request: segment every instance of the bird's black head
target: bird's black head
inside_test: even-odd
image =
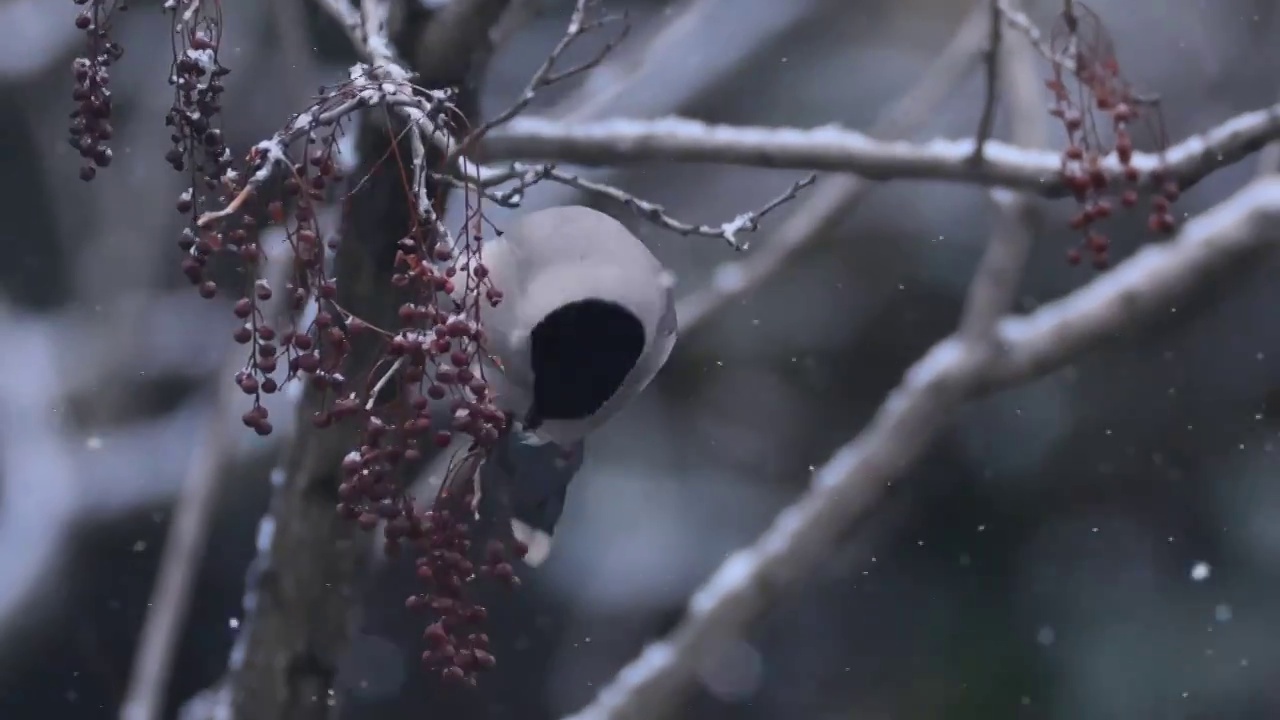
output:
[[[634,313],[617,303],[597,298],[588,298],[563,305],[547,315],[533,328],[530,339],[531,365],[534,379],[533,400],[525,425],[534,430],[544,420],[576,420],[588,417],[601,408],[618,390],[643,353],[646,340],[644,325]]]

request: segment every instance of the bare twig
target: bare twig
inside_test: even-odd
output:
[[[1041,375],[1111,338],[1205,282],[1216,271],[1274,241],[1280,216],[1280,178],[1270,176],[1257,180],[1220,205],[1187,222],[1173,242],[1149,246],[1082,289],[1027,316],[1002,320],[995,328],[1001,353],[974,352],[976,347],[956,334],[939,343],[911,368],[860,435],[842,447],[813,476],[810,490],[781,514],[754,544],[733,554],[690,599],[684,619],[667,638],[648,647],[571,720],[636,720],[659,716],[676,701],[703,657],[736,634],[813,569],[850,525],[860,521],[898,475],[910,467],[950,415],[965,399]]]
[[[629,31],[625,16],[604,16],[592,19],[588,17],[589,11],[598,4],[598,0],[576,0],[566,31],[538,69],[534,73],[519,97],[511,106],[486,121],[472,132],[461,144],[461,148],[469,148],[493,129],[511,120],[526,109],[540,90],[585,72],[599,65],[625,38]],[[575,41],[590,32],[615,20],[622,20],[622,29],[588,60],[562,71],[556,71],[556,63]]]
[[[406,361],[406,357],[402,356],[394,362],[378,380],[369,393],[369,398],[366,406],[366,410],[371,410],[375,404],[382,391],[398,371],[402,368]]]
[[[358,65],[352,69],[350,82],[316,104],[311,111],[301,114],[269,140],[257,144],[251,157],[257,166],[241,193],[223,209],[205,214],[198,222],[202,227],[233,214],[272,175],[276,167],[288,166],[288,145],[322,127],[335,125],[352,113],[379,104],[399,112],[409,124],[413,157],[411,173],[418,197],[427,176],[419,132],[428,135],[435,146],[446,152],[449,171],[435,176],[439,181],[486,190],[515,180],[516,186],[485,194],[506,208],[519,206],[529,187],[546,180],[621,202],[645,218],[678,233],[722,238],[737,250],[746,247],[736,238],[739,233],[756,230],[761,216],[790,200],[817,178],[810,176],[758,211],[745,213],[719,226],[693,225],[670,218],[659,206],[614,187],[559,171],[553,165],[532,166],[515,163],[501,170],[474,166],[462,155],[474,140],[513,118],[528,105],[539,89],[597,65],[622,37],[614,38],[599,54],[581,65],[556,73],[555,62],[576,39],[614,19],[608,16],[592,20],[587,17],[594,0],[577,0],[565,34],[544,63],[535,72],[522,95],[513,106],[479,128],[459,144],[438,123],[443,98],[437,93],[430,103],[419,96],[427,92],[412,85],[390,51],[376,52],[386,32],[385,0],[362,0],[362,44],[356,43],[365,56],[382,64],[372,67]],[[344,8],[329,8],[353,34],[355,17]],[[423,213],[430,212],[430,203],[418,202]],[[438,218],[427,218],[441,228]],[[335,0],[322,0],[327,8]],[[477,4],[491,0],[473,0]]]
[[[748,244],[738,239],[739,233],[756,231],[761,220],[779,207],[796,198],[801,191],[816,182],[816,175],[812,174],[792,184],[787,190],[758,209],[740,214],[731,220],[716,226],[691,224],[676,219],[667,214],[662,206],[610,185],[585,179],[577,175],[561,171],[553,165],[529,165],[513,163],[504,176],[519,177],[518,186],[500,192],[488,191],[486,197],[506,207],[517,207],[527,189],[545,180],[580,190],[589,194],[621,203],[646,220],[680,235],[716,238],[723,240],[736,250],[746,250]]]
[[[984,53],[984,61],[986,70],[985,79],[985,95],[971,161],[979,164],[982,160],[984,147],[992,132],[994,124],[996,103],[999,95],[999,76],[1001,45],[1001,36],[1003,24],[998,0],[990,0],[990,18],[988,46]]]
[[[511,159],[540,158],[589,165],[663,161],[723,163],[749,166],[849,172],[875,179],[945,180],[1024,190],[1046,197],[1064,197],[1070,192],[1060,172],[1061,154],[1045,150],[1033,150],[995,141],[986,142],[984,163],[976,166],[969,161],[977,145],[973,139],[938,139],[922,143],[879,141],[857,131],[831,126],[810,129],[716,125],[678,117],[650,121],[618,120],[569,124],[533,118],[518,118],[489,135],[489,155]],[[1131,166],[1140,173],[1138,186],[1155,188],[1157,176],[1189,188],[1216,169],[1239,161],[1280,136],[1280,103],[1230,118],[1217,126],[1169,147],[1163,154],[1134,153]],[[1123,168],[1113,153],[1099,164],[1109,180],[1118,184],[1124,180]]]
[[[779,207],[796,198],[803,189],[812,185],[816,180],[816,175],[812,174],[792,184],[785,192],[771,200],[759,209],[740,214],[733,219],[718,226],[694,225],[675,220],[666,214],[660,206],[607,185],[586,180],[551,168],[547,173],[548,179],[623,203],[643,218],[681,235],[693,235],[723,239],[735,250],[746,250],[748,244],[738,239],[738,234],[758,230],[760,220]]]
[[[995,227],[969,288],[958,334],[971,343],[982,344],[994,341],[993,332],[999,319],[1011,310],[1032,245],[1034,230],[1032,198],[1026,193],[1016,193],[1004,188],[993,188],[988,194],[996,210]],[[1042,148],[1047,142],[1047,115],[1043,112],[1044,100],[1041,83],[1032,64],[1035,55],[1025,38],[1007,38],[990,62],[1001,67],[988,78],[998,78],[1000,94],[1004,97],[1010,118],[1012,141],[1024,147]]]
[[[449,93],[441,91],[426,91],[411,84],[403,70],[388,74],[385,66],[373,67],[361,64],[351,68],[349,81],[331,92],[312,105],[311,109],[296,116],[270,139],[258,143],[249,154],[256,170],[248,178],[244,187],[225,208],[204,213],[197,221],[198,226],[208,226],[237,212],[250,197],[281,168],[292,167],[287,149],[295,142],[311,135],[321,128],[335,126],[354,113],[376,106],[391,107],[404,116],[416,134],[426,135],[435,146],[447,151],[455,145],[452,135],[437,122],[451,98]],[[478,170],[463,160],[463,172],[475,176]]]
[[[749,58],[763,51],[814,15],[830,11],[835,7],[823,0],[789,0],[781,5],[774,0],[682,0],[663,12],[662,16],[599,65],[563,100],[547,111],[547,115],[564,121],[583,121],[614,117],[649,118],[680,112],[682,108],[714,96]],[[521,209],[529,210],[567,204],[579,193],[565,185],[550,185],[521,202]],[[691,66],[685,58],[705,47],[706,38],[732,20],[735,32],[720,37],[715,53],[701,54],[701,61]],[[612,170],[603,168],[582,176],[603,183]],[[477,150],[485,151],[483,142]]]

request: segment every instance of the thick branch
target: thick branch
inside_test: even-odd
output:
[[[971,162],[977,145],[973,139],[938,139],[922,143],[880,141],[857,131],[831,126],[810,129],[716,125],[679,117],[649,121],[623,120],[571,123],[528,117],[515,120],[486,137],[488,158],[547,160],[593,165],[664,161],[720,163],[751,166],[847,172],[878,180],[905,179],[957,181],[1023,190],[1047,197],[1061,197],[1070,193],[1060,173],[1061,153],[1024,148],[992,140],[983,144],[984,163]],[[1135,153],[1131,165],[1141,173],[1141,186],[1154,186],[1153,170],[1164,169],[1163,179],[1174,179],[1185,189],[1222,166],[1235,163],[1280,137],[1280,103],[1270,107],[1238,115],[1208,131],[1173,145],[1164,154]],[[1124,184],[1122,166],[1112,154],[1103,160],[1102,168],[1114,184]]]
[[[1082,289],[1027,316],[1002,320],[995,329],[1001,350],[993,356],[955,335],[941,342],[911,368],[860,436],[841,448],[814,474],[811,489],[781,514],[754,544],[733,554],[690,600],[683,622],[665,639],[651,645],[572,720],[637,720],[658,717],[676,701],[703,657],[740,632],[778,597],[804,579],[851,524],[861,521],[891,483],[915,462],[950,415],[964,400],[1042,375],[1164,309],[1230,263],[1257,252],[1276,239],[1280,213],[1280,178],[1269,176],[1257,180],[1221,204],[1187,223],[1171,243],[1149,246]]]
[[[200,713],[246,719],[323,720],[336,716],[337,704],[331,694],[339,660],[349,639],[361,593],[361,579],[371,551],[369,539],[336,512],[340,457],[351,444],[356,429],[346,426],[317,430],[309,420],[322,401],[310,388],[301,402],[298,434],[272,479],[275,486],[269,514],[259,523],[258,553],[247,582],[244,623],[231,657],[228,676],[209,703],[194,703]],[[341,241],[334,264],[340,306],[376,327],[395,327],[401,298],[391,282],[398,240],[406,236],[429,207],[419,207],[418,194],[436,198],[447,189],[433,186],[422,169],[443,161],[442,142],[424,143],[420,134],[400,132],[412,121],[422,134],[435,134],[412,111],[427,100],[403,88],[407,80],[388,38],[389,3],[384,0],[362,0],[359,26],[338,0],[321,0],[343,23],[359,50],[389,81],[400,85],[393,94],[380,87],[376,102],[392,106],[390,113],[368,113],[361,124],[357,150],[362,181],[344,205]],[[489,55],[488,24],[474,21],[469,9],[495,21],[495,0],[455,0],[447,13],[423,18],[407,41],[431,34],[449,36],[450,46],[467,60],[433,54],[431,45],[413,47],[409,65],[426,88],[461,87],[456,105],[466,117],[475,115],[474,78]],[[378,339],[367,333],[355,336],[342,373],[353,380],[370,375],[380,351]],[[387,160],[393,143],[400,158],[413,157],[417,180],[406,183],[399,163]],[[404,466],[406,476],[417,468]]]

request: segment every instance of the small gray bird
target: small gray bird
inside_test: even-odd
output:
[[[554,444],[559,459],[540,472],[512,467],[510,490],[515,536],[530,547],[526,562],[537,566],[550,550],[550,536],[559,517],[569,479],[581,461],[582,439],[632,401],[652,380],[667,360],[678,335],[672,276],[641,241],[613,217],[583,206],[562,206],[531,212],[519,217],[503,235],[485,242],[481,256],[493,284],[505,297],[497,307],[485,307],[481,315],[487,338],[487,349],[502,362],[498,373],[485,373],[494,383],[498,404],[518,421],[517,434],[528,445]]]

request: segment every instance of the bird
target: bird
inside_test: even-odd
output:
[[[612,216],[583,205],[544,208],[518,216],[499,236],[485,240],[474,263],[484,263],[488,281],[503,294],[500,304],[484,310],[483,321],[489,363],[498,406],[513,417],[512,431],[497,454],[506,481],[513,535],[529,548],[524,561],[534,567],[546,559],[571,479],[581,464],[584,439],[623,409],[643,391],[666,363],[678,336],[673,276],[638,237]]]

